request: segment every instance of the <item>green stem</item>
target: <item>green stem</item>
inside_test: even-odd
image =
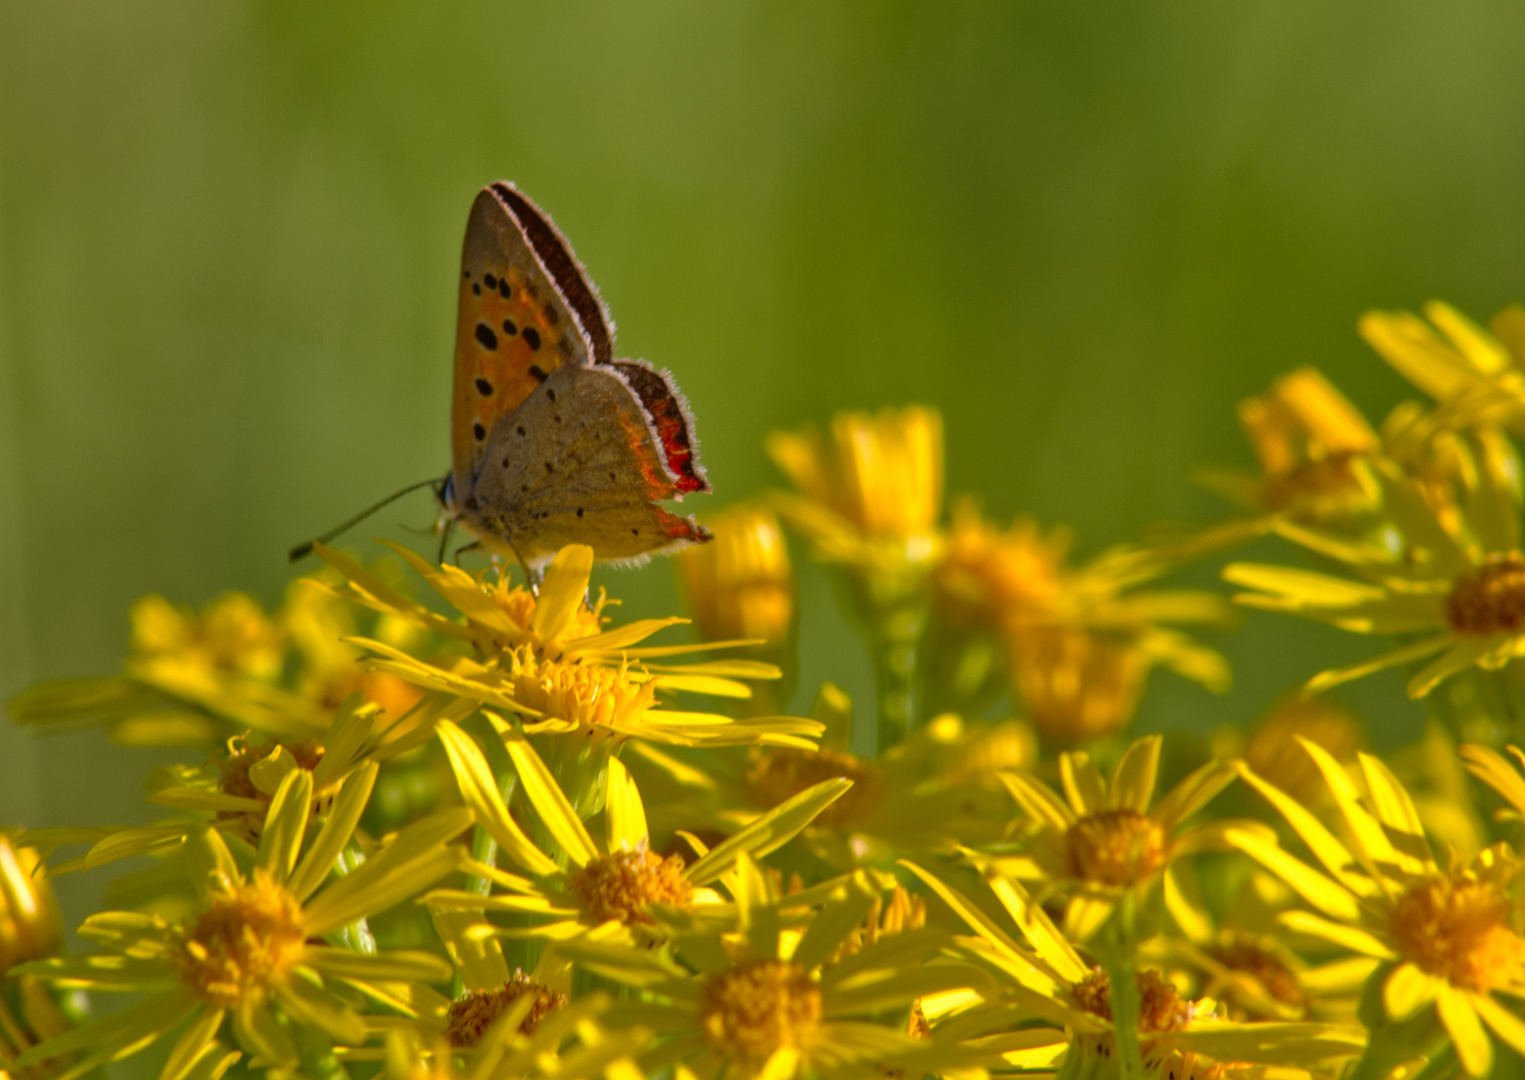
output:
[[[920,622],[892,612],[872,644],[877,696],[877,751],[880,755],[906,738],[913,729],[915,721],[914,700],[914,681]],[[914,625],[914,632],[906,632],[907,628],[894,625],[901,622]]]
[[[1108,978],[1113,1030],[1117,1054],[1118,1075],[1123,1080],[1142,1080],[1144,1074],[1139,1035],[1140,999],[1137,970],[1136,899],[1131,890],[1123,893],[1108,923],[1104,961]]]

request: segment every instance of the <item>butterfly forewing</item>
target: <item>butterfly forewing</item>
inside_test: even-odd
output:
[[[560,367],[593,363],[612,355],[612,328],[596,292],[564,239],[542,212],[510,185],[500,182],[483,189],[473,205],[465,237],[460,284],[452,411],[452,465],[456,489],[464,491],[494,427]]]
[[[708,537],[692,519],[674,515],[653,501],[679,496],[679,477],[669,471],[659,437],[638,395],[615,367],[597,366],[560,368],[494,431],[488,440],[464,523],[479,536],[508,539],[518,557],[534,562],[572,542],[592,545],[599,559],[629,559],[676,548]]]

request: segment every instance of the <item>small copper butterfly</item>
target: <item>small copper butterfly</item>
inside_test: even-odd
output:
[[[440,482],[431,482],[444,511],[444,530],[458,523],[489,551],[514,558],[528,571],[545,563],[566,544],[589,544],[599,560],[636,561],[711,538],[693,518],[676,516],[656,502],[711,490],[698,458],[691,414],[670,376],[644,362],[614,358],[613,325],[595,287],[550,219],[510,183],[497,181],[480,191],[467,223],[460,278],[451,421],[452,471]],[[326,541],[361,519],[362,515],[322,538]],[[312,549],[309,543],[292,550],[294,560]]]

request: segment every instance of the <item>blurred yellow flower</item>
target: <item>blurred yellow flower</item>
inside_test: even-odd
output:
[[[47,872],[41,866],[39,853],[34,849],[15,843],[11,837],[0,832],[0,977],[15,964],[48,956],[57,950],[62,938],[61,918]]]
[[[774,432],[767,439],[767,452],[798,490],[799,496],[779,500],[780,509],[813,544],[821,558],[875,570],[897,570],[909,565],[923,565],[935,556],[939,543],[937,524],[942,505],[943,465],[942,421],[938,411],[917,405],[898,410],[884,409],[876,415],[848,412],[835,415],[826,434],[810,427],[794,433]]]

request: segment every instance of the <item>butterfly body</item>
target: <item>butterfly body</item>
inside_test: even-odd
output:
[[[710,538],[692,518],[677,516],[656,503],[710,488],[698,461],[691,417],[670,377],[641,362],[613,358],[613,326],[594,287],[549,219],[511,185],[497,182],[479,193],[468,223],[460,285],[452,412],[452,470],[439,494],[448,516],[490,548],[532,566],[545,562],[566,543],[585,543],[603,560],[636,560]]]

